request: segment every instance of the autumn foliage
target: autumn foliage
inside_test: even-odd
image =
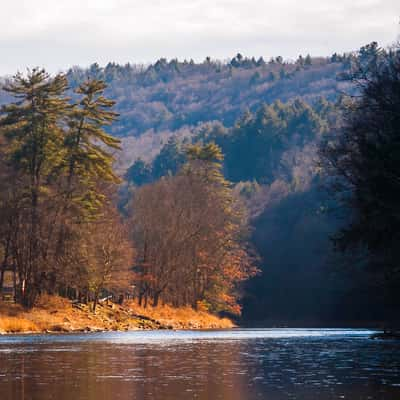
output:
[[[138,254],[136,270],[138,285],[139,304],[146,305],[150,298],[153,306],[157,306],[160,300],[177,306],[190,305],[195,308],[201,307],[215,311],[227,311],[240,314],[240,308],[237,302],[239,295],[238,284],[258,272],[254,266],[254,258],[246,242],[246,224],[244,211],[234,198],[228,182],[224,178],[221,172],[221,164],[222,156],[219,148],[213,143],[202,146],[196,145],[188,148],[189,161],[185,164],[177,175],[162,178],[158,182],[141,187],[135,194],[132,204],[132,227],[135,244]]]
[[[0,118],[0,218],[0,293],[4,283],[5,272],[11,272],[15,301],[30,309],[46,294],[68,297],[82,303],[91,303],[94,313],[101,297],[110,297],[122,303],[125,296],[137,298],[139,305],[157,307],[160,302],[169,303],[175,307],[190,306],[196,309],[239,313],[240,282],[255,274],[254,257],[246,240],[247,227],[244,209],[235,199],[229,184],[224,178],[221,165],[222,155],[219,147],[212,143],[187,147],[187,161],[174,176],[169,176],[134,191],[129,216],[122,216],[118,209],[118,186],[121,181],[113,169],[114,154],[120,150],[120,142],[105,130],[118,116],[112,109],[114,102],[104,97],[105,83],[94,78],[83,83],[74,91],[72,99],[67,97],[68,83],[66,76],[61,74],[52,77],[43,70],[35,69],[26,75],[18,74],[4,88],[16,100],[2,107]]]

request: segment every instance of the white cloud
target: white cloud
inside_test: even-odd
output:
[[[396,0],[299,0],[57,0],[18,0],[8,1],[2,5],[2,23],[0,27],[0,47],[1,51],[0,74],[11,73],[27,66],[42,65],[53,71],[76,64],[85,65],[95,61],[103,63],[113,60],[118,62],[139,61],[153,61],[160,56],[201,59],[208,55],[220,58],[228,57],[239,51],[247,55],[262,56],[282,55],[291,59],[300,53],[311,53],[315,55],[326,55],[336,51],[349,51],[375,39],[385,46],[396,38],[400,13],[400,2]]]

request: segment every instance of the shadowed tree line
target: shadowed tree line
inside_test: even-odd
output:
[[[380,293],[382,306],[387,320],[399,325],[400,291],[400,255],[399,250],[400,228],[399,209],[400,183],[400,51],[397,46],[388,52],[379,48],[375,42],[364,48],[358,63],[347,77],[358,88],[359,96],[348,98],[343,120],[340,130],[327,137],[320,148],[321,164],[325,172],[328,186],[330,190],[346,217],[343,227],[334,236],[335,247],[345,254],[358,255],[364,271]]]

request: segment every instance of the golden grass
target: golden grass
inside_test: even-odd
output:
[[[69,300],[60,297],[43,295],[32,310],[26,310],[16,304],[0,302],[0,333],[54,332],[67,332],[97,330],[123,330],[167,328],[180,329],[196,329],[229,328],[235,325],[227,318],[220,318],[205,311],[196,311],[189,307],[174,308],[167,305],[160,306],[155,308],[151,307],[144,308],[139,306],[134,302],[128,303],[122,307],[115,304],[104,304],[97,307],[96,314],[91,313],[91,305],[81,305],[79,309],[72,306]]]
[[[44,294],[42,295],[41,295],[36,304],[36,308],[39,308],[51,311],[55,310],[59,311],[62,310],[72,310],[72,306],[70,301],[67,299],[59,296]]]
[[[181,307],[177,308],[166,305],[162,305],[155,307],[149,306],[145,308],[140,306],[135,302],[132,302],[128,305],[135,314],[142,315],[160,322],[175,329],[200,329],[223,328],[231,328],[235,325],[227,318],[222,318],[205,311],[197,311],[190,307]]]
[[[0,333],[17,333],[36,332],[40,331],[37,325],[33,322],[24,318],[12,317],[4,317],[0,316]]]
[[[0,333],[40,332],[51,331],[69,330],[70,326],[66,326],[68,321],[75,320],[74,311],[68,300],[55,296],[41,296],[36,307],[30,310],[25,310],[19,305],[8,303],[0,302]],[[87,317],[85,316],[83,325],[87,321]]]

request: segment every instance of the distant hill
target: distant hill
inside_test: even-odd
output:
[[[286,102],[295,98],[300,98],[312,105],[320,96],[330,101],[336,100],[341,91],[346,90],[346,83],[337,80],[337,76],[348,69],[352,60],[352,55],[336,55],[326,58],[299,57],[295,62],[285,62],[280,56],[266,62],[263,58],[246,58],[239,54],[227,62],[215,61],[208,58],[203,62],[183,61],[161,59],[148,66],[135,64],[119,65],[111,62],[104,67],[94,64],[87,68],[74,67],[67,72],[71,88],[75,87],[89,76],[105,80],[109,86],[105,94],[116,101],[116,110],[121,114],[118,122],[113,125],[111,132],[116,136],[123,138],[124,152],[120,162],[123,169],[129,166],[139,155],[147,159],[154,157],[161,146],[172,135],[189,136],[194,127],[212,121],[220,121],[225,127],[231,127],[246,110],[255,111],[263,102],[268,104],[279,100]],[[0,104],[10,100],[6,93],[0,91]]]
[[[69,80],[74,87],[88,75],[97,76],[108,83],[107,95],[117,101],[117,110],[121,115],[119,122],[113,127],[113,133],[118,136],[139,136],[150,129],[155,131],[176,130],[186,126],[194,126],[200,123],[217,120],[227,126],[232,126],[238,117],[247,109],[253,111],[262,103],[270,103],[279,99],[285,102],[296,97],[300,97],[310,103],[321,96],[333,101],[343,88],[344,83],[338,82],[337,75],[345,70],[349,64],[348,59],[336,58],[331,59],[319,58],[309,59],[307,65],[303,59],[294,63],[285,63],[279,57],[267,63],[262,59],[256,60],[243,58],[239,54],[229,64],[208,60],[200,64],[162,59],[149,66],[129,65],[122,66],[111,63],[102,68],[95,64],[88,69],[73,68],[68,73]]]

